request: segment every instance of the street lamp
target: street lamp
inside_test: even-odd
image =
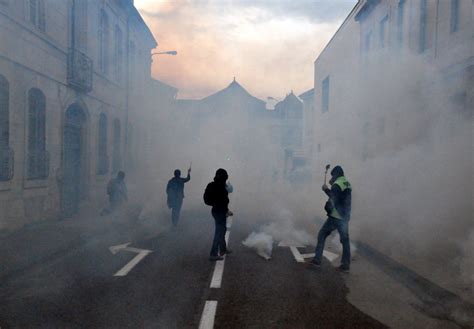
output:
[[[173,50],[172,51],[168,51],[158,52],[152,53],[151,56],[156,55],[170,55],[174,56],[177,55],[177,51]]]

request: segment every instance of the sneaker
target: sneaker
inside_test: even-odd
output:
[[[312,261],[311,259],[311,261],[307,263],[309,267],[318,268],[322,267],[321,266],[321,262],[319,261],[317,261],[313,259]]]
[[[219,256],[210,256],[209,260],[212,261],[219,261],[224,259],[223,257]]]
[[[349,273],[350,271],[350,267],[346,265],[341,265],[336,269],[340,272],[345,273]]]
[[[223,256],[227,254],[227,255],[232,253],[232,250],[228,249],[224,252],[222,252],[221,251],[220,256]]]

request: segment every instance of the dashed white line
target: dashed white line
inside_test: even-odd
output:
[[[213,329],[214,325],[215,316],[217,307],[217,301],[207,300],[201,318],[199,329]],[[210,288],[221,288],[226,255],[223,255],[224,259],[221,261],[216,261],[215,267],[211,281]],[[230,230],[228,230],[225,236],[226,246],[229,242]],[[232,225],[232,218],[228,218],[227,223],[227,229],[230,229]]]
[[[221,261],[216,261],[216,263],[210,286],[210,288],[221,288],[222,283],[222,279],[224,268],[225,259]]]
[[[199,326],[199,329],[213,329],[214,325],[215,316],[217,307],[217,301],[206,301],[204,308]]]

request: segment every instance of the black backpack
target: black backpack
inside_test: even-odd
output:
[[[208,184],[203,195],[204,203],[209,206],[213,206],[215,202],[215,191],[214,193],[215,188],[215,184],[216,183],[212,182]]]

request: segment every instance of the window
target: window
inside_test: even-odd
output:
[[[98,134],[99,138],[98,145],[98,167],[97,172],[101,175],[108,173],[109,167],[107,152],[107,119],[106,115],[102,113],[99,119],[99,130]]]
[[[406,1],[404,0],[400,0],[399,4],[398,5],[397,27],[397,37],[398,45],[401,47],[403,43],[403,33],[404,21],[405,7]]]
[[[450,32],[452,33],[456,32],[459,28],[459,0],[451,0],[451,13],[450,28]]]
[[[118,26],[116,26],[115,29],[115,52],[114,56],[115,66],[115,72],[116,78],[119,82],[121,79],[122,72],[123,58],[123,39],[122,32]]]
[[[87,0],[72,0],[72,18],[71,23],[72,39],[73,47],[85,53],[87,49]]]
[[[9,145],[9,83],[4,77],[0,75],[0,149],[6,149]]]
[[[40,30],[44,32],[46,27],[44,2],[43,0],[29,0],[29,19],[32,24]]]
[[[387,41],[388,37],[387,32],[388,15],[386,15],[380,22],[380,36],[379,34],[380,41],[380,47],[385,49]]]
[[[28,138],[27,173],[27,179],[45,179],[48,175],[48,156],[45,148],[46,144],[46,136],[45,132],[46,124],[45,112],[46,108],[46,100],[44,94],[39,89],[33,88],[28,93]]]
[[[0,74],[0,181],[6,181],[10,180],[13,176],[13,151],[9,147],[9,84],[7,80]]]
[[[330,111],[329,110],[329,76],[325,78],[322,83],[322,113]]]
[[[419,50],[420,52],[424,52],[428,47],[427,42],[427,27],[428,19],[427,14],[428,16],[427,9],[427,0],[421,0],[420,7],[420,24],[419,45]]]
[[[121,168],[121,127],[120,122],[118,119],[114,119],[114,139],[113,160],[113,169],[114,173],[118,172]]]
[[[101,73],[108,74],[108,60],[109,54],[108,50],[109,42],[109,29],[108,16],[102,8],[100,15],[99,38],[99,68]]]

